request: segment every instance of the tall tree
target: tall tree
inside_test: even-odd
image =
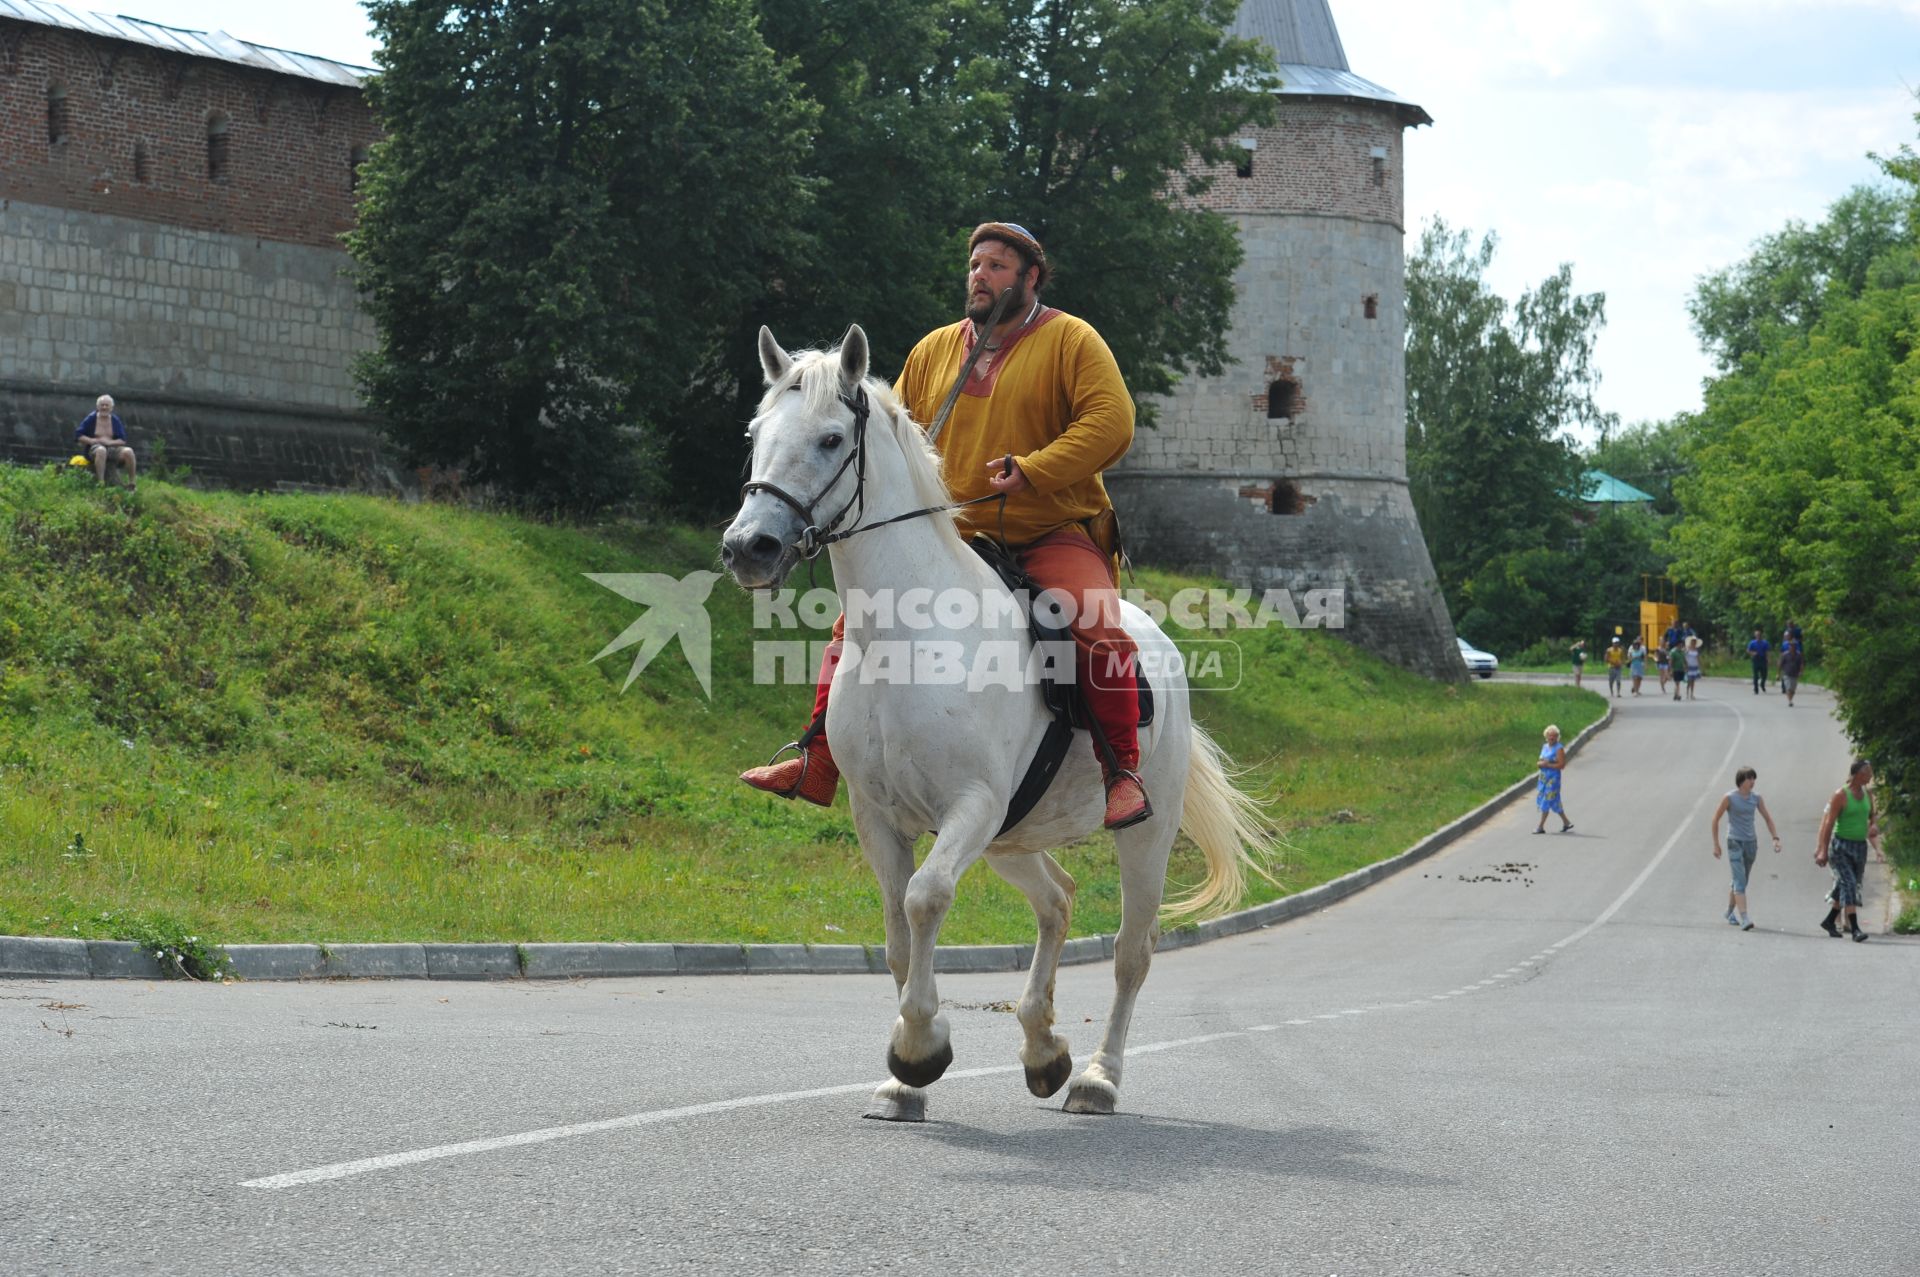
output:
[[[1490,233],[1475,247],[1470,234],[1436,218],[1426,226],[1407,268],[1407,355],[1408,467],[1412,494],[1441,586],[1456,617],[1469,602],[1463,586],[1497,556],[1568,542],[1580,459],[1562,430],[1579,424],[1597,428],[1612,424],[1592,399],[1599,377],[1592,363],[1593,344],[1604,321],[1604,294],[1575,294],[1566,264],[1511,306],[1485,280],[1497,243]],[[1484,596],[1473,602],[1485,609],[1496,602]]]
[[[1783,324],[1761,327],[1756,348],[1708,387],[1688,477],[1677,486],[1685,515],[1673,534],[1677,572],[1769,628],[1794,617],[1806,627],[1810,655],[1824,666],[1856,745],[1873,760],[1891,806],[1912,812],[1920,775],[1920,547],[1920,345],[1920,223],[1908,218],[1897,241],[1868,264],[1858,293],[1831,289],[1807,328]],[[1920,208],[1920,164],[1908,146],[1881,166],[1903,188],[1903,208]]]
[[[1811,331],[1831,297],[1857,297],[1866,288],[1872,264],[1905,237],[1907,202],[1893,191],[1873,186],[1857,186],[1832,205],[1823,221],[1811,227],[1797,220],[1758,241],[1747,259],[1700,278],[1688,309],[1703,346],[1723,373],[1738,367],[1742,359],[1765,349],[1771,338]]]
[[[370,0],[367,8],[383,47],[368,94],[388,133],[365,167],[360,225],[347,239],[380,341],[358,368],[364,392],[410,463],[449,465],[543,505],[591,507],[634,495],[645,431],[680,397],[724,326],[760,287],[755,252],[807,199],[796,173],[812,115],[759,35],[752,0]]]
[[[1207,184],[1189,165],[1223,161],[1226,141],[1245,125],[1272,119],[1272,57],[1263,44],[1224,35],[1239,0],[979,0],[983,51],[999,60],[1010,111],[992,140],[1003,167],[981,210],[1030,227],[1046,246],[1057,273],[1049,300],[1090,320],[1112,349],[1137,400],[1169,390],[1186,371],[1221,372],[1241,246],[1227,220],[1180,197],[1199,195]]]
[[[670,459],[680,496],[696,506],[729,504],[744,453],[739,431],[760,391],[753,335],[764,321],[789,345],[828,343],[858,319],[875,341],[875,367],[890,373],[925,331],[960,317],[967,232],[981,220],[1013,220],[1038,233],[1057,272],[1047,299],[1093,322],[1116,354],[1144,420],[1151,420],[1151,399],[1191,368],[1216,373],[1222,364],[1240,248],[1231,225],[1190,202],[1205,182],[1185,176],[1192,159],[1221,159],[1223,141],[1249,122],[1271,119],[1271,58],[1261,45],[1224,36],[1237,0],[758,0],[767,39],[823,114],[805,169],[814,200],[788,221],[789,234],[761,266],[769,289],[746,307],[715,366],[699,379],[675,416],[679,440]]]
[[[971,226],[997,170],[989,131],[1005,112],[1005,100],[991,80],[998,68],[977,54],[973,0],[758,0],[764,37],[820,115],[801,171],[811,197],[783,214],[779,238],[763,238],[756,268],[766,286],[743,306],[707,369],[671,416],[667,466],[686,505],[719,507],[733,502],[746,449],[741,431],[762,391],[756,333],[764,323],[790,348],[830,344],[857,320],[870,335],[875,369],[890,377],[922,334],[957,315],[965,226]]]

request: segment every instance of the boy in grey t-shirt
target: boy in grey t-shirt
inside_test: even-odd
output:
[[[1732,874],[1732,885],[1726,917],[1727,923],[1750,931],[1754,926],[1748,917],[1746,898],[1749,876],[1757,854],[1757,837],[1753,820],[1756,812],[1764,819],[1771,835],[1774,853],[1780,853],[1781,843],[1774,822],[1763,800],[1754,790],[1758,772],[1748,766],[1737,770],[1735,788],[1723,796],[1713,815],[1711,829],[1714,858],[1722,855],[1720,824],[1723,814],[1728,820],[1726,851]]]

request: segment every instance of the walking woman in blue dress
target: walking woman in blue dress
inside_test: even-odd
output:
[[[1549,725],[1544,732],[1545,743],[1541,750],[1538,763],[1539,777],[1536,804],[1541,816],[1535,834],[1544,833],[1547,817],[1550,812],[1559,815],[1562,821],[1561,833],[1569,831],[1573,826],[1564,809],[1561,794],[1562,773],[1565,765],[1566,751],[1557,725]]]

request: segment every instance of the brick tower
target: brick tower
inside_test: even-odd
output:
[[[1276,122],[1237,136],[1239,163],[1221,168],[1203,202],[1235,222],[1244,249],[1228,346],[1234,362],[1218,377],[1191,376],[1160,404],[1158,429],[1139,431],[1127,459],[1107,475],[1132,553],[1144,562],[1215,574],[1254,589],[1345,589],[1345,637],[1404,668],[1438,679],[1465,679],[1451,624],[1411,502],[1405,455],[1403,130],[1432,121],[1422,108],[1350,72],[1327,0],[1245,0],[1231,33],[1267,42],[1281,65]]]

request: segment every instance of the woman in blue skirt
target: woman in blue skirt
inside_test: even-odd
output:
[[[1544,834],[1547,816],[1550,812],[1559,815],[1562,821],[1561,833],[1569,831],[1573,826],[1563,807],[1561,792],[1561,781],[1567,752],[1560,738],[1560,729],[1555,725],[1549,725],[1544,732],[1545,741],[1538,760],[1539,778],[1536,802],[1540,817],[1535,833]]]

